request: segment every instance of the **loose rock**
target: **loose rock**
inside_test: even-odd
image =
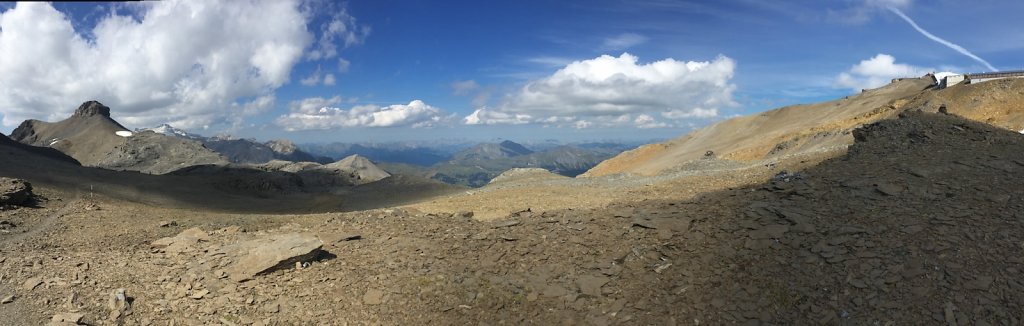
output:
[[[157,248],[163,248],[165,252],[172,253],[181,253],[193,250],[201,241],[209,241],[209,235],[205,232],[198,228],[190,228],[173,237],[167,237],[151,242],[150,246]]]
[[[119,321],[124,315],[130,307],[126,290],[121,288],[112,291],[108,299],[109,319],[113,321]]]
[[[363,297],[363,303],[367,305],[378,305],[383,303],[384,296],[384,292],[380,290],[375,289],[367,290]]]
[[[577,286],[579,287],[582,294],[594,297],[601,297],[601,289],[604,285],[610,281],[610,279],[606,277],[602,276],[595,276],[586,275],[579,277],[576,281]]]
[[[210,291],[205,289],[199,291],[193,292],[190,298],[198,300],[201,299],[203,299],[208,293],[209,295]]]
[[[84,317],[84,314],[80,313],[60,313],[55,315],[51,318],[51,322],[60,323],[64,323],[79,324]]]
[[[515,226],[521,224],[521,221],[515,220],[509,220],[494,225],[493,228],[499,228]]]
[[[31,291],[43,283],[43,282],[41,277],[34,277],[27,279],[22,285],[22,289],[26,291]]]
[[[978,276],[975,280],[964,283],[964,287],[970,290],[987,290],[993,282],[993,278],[989,276]]]

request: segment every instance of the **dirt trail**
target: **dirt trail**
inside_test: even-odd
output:
[[[0,237],[0,243],[9,242],[7,243],[21,242],[25,240],[49,229],[62,217],[70,213],[81,201],[81,192],[76,192],[75,197],[66,202],[64,206],[51,213],[44,218],[38,224],[33,226],[30,230],[5,237]]]
[[[56,224],[58,220],[66,216],[74,210],[81,202],[81,196],[80,192],[76,192],[75,197],[66,203],[61,207],[43,217],[41,221],[30,226],[30,230],[20,233],[0,237],[0,247],[6,243],[22,243],[26,240],[41,234],[51,229]],[[32,316],[30,308],[17,302],[20,298],[14,294],[14,285],[3,282],[0,282],[0,299],[3,299],[11,295],[15,295],[14,302],[4,304],[0,307],[0,311],[4,317],[0,324],[9,325],[27,325],[35,323],[36,319]],[[16,256],[5,253],[0,256],[3,260],[11,259],[16,259]],[[9,278],[11,275],[0,274],[0,277]]]

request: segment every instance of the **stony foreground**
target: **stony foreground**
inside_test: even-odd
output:
[[[469,212],[436,215],[400,209],[297,216],[229,215],[157,208],[81,195],[50,193],[42,208],[4,211],[1,219],[15,220],[16,228],[0,237],[0,315],[7,324],[43,324],[53,319],[72,324],[237,325],[339,324],[680,324],[1019,325],[1024,319],[1024,256],[1024,136],[949,116],[910,113],[906,118],[867,126],[855,133],[857,141],[846,156],[797,173],[781,173],[770,183],[707,194],[689,200],[625,202],[594,209],[518,212],[498,221],[476,222]]]

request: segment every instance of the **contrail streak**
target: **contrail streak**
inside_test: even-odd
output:
[[[891,11],[903,19],[919,32],[928,38],[932,40],[948,47],[983,64],[992,71],[999,71],[985,60],[975,55],[966,49],[958,45],[943,39],[930,33],[919,26],[910,18],[900,10],[894,7],[886,7]]]

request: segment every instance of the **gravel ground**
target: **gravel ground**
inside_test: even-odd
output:
[[[410,207],[343,213],[300,215],[244,215],[164,208],[42,189],[42,208],[19,208],[3,212],[2,219],[19,221],[11,233],[0,233],[0,299],[15,296],[0,306],[1,324],[42,324],[61,313],[80,313],[87,324],[224,325],[351,324],[688,324],[1017,325],[1024,321],[1024,284],[1020,281],[1024,263],[1019,254],[1024,244],[1024,189],[1019,188],[1024,174],[1024,135],[949,116],[910,113],[904,118],[870,125],[856,133],[857,143],[843,156],[770,180],[781,169],[813,163],[783,163],[754,172],[719,172],[597,193],[577,184],[503,188],[480,191],[566,198],[599,205],[520,211],[484,222],[457,204],[446,212]],[[323,243],[316,255],[240,283],[225,275],[241,261],[230,253],[239,243],[292,235],[312,235]],[[193,234],[202,229],[202,239],[181,247],[153,247],[152,242],[180,234]],[[647,190],[659,196],[610,201],[585,198],[619,191],[624,199]],[[474,201],[480,206],[491,204],[472,195],[437,200]],[[748,175],[764,176],[763,182],[752,183]],[[124,289],[124,301],[118,301],[117,289]],[[608,184],[596,179],[594,189]],[[29,231],[30,237],[12,238]]]

